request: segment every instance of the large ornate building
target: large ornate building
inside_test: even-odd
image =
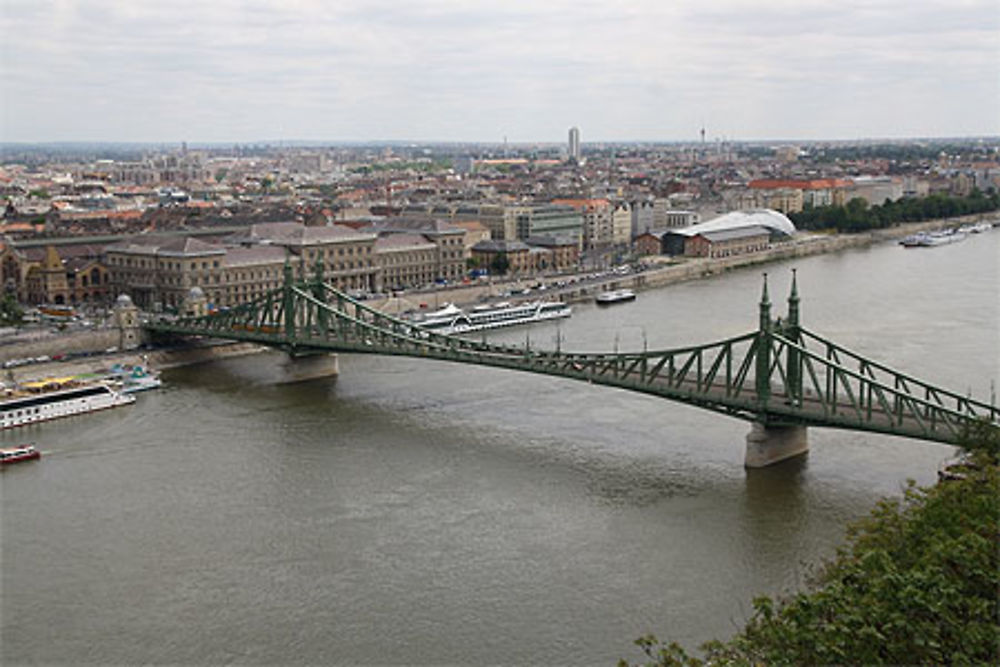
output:
[[[318,260],[324,264],[326,278],[343,290],[375,290],[377,269],[374,257],[376,235],[357,231],[343,226],[308,227],[298,222],[253,224],[244,231],[213,243],[187,237],[138,237],[108,246],[106,252],[113,290],[130,295],[137,306],[144,309],[179,308],[192,287],[200,287],[213,307],[228,307],[251,300],[281,285],[284,262],[289,261],[297,278],[304,263],[313,266]]]
[[[58,247],[54,245],[19,248],[9,243],[0,243],[0,286],[3,292],[12,294],[22,303],[33,305],[51,304],[56,305],[108,305],[109,301],[110,276],[106,266],[100,257],[100,248],[88,245],[71,245]]]
[[[256,224],[229,236],[210,242],[188,237],[140,236],[108,246],[105,251],[113,292],[129,294],[139,308],[154,310],[161,308],[180,309],[194,286],[201,290],[210,309],[230,307],[249,301],[281,285],[284,263],[289,262],[297,279],[321,262],[326,280],[347,292],[376,292],[413,287],[443,281],[460,281],[465,273],[464,230],[441,222],[395,220],[358,229],[344,225],[307,226],[296,222]]]
[[[456,282],[461,280],[466,273],[465,229],[440,220],[403,217],[395,217],[373,223],[362,229],[379,235],[380,239],[390,239],[394,236],[401,235],[408,237],[419,236],[436,247],[432,255],[419,249],[421,241],[413,239],[417,245],[414,249],[415,253],[424,253],[422,261],[432,263],[411,282],[402,284],[414,286],[426,284],[436,281]],[[386,272],[387,263],[380,260],[379,265],[382,269],[381,285],[387,288],[393,288],[396,284]],[[392,257],[398,261],[401,243],[383,244],[383,248],[393,247]],[[407,260],[412,264],[418,261],[415,256]]]

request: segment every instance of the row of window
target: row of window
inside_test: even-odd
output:
[[[10,415],[13,418],[18,418],[41,414],[40,413],[40,408],[31,408],[24,410],[18,410]]]
[[[383,281],[387,283],[394,284],[410,285],[417,284],[426,284],[433,281],[435,275],[431,272],[425,272],[400,270],[399,272],[388,273],[383,276]]]
[[[356,248],[353,245],[346,248],[342,247],[336,249],[336,256],[342,257],[345,256],[353,256],[357,249],[357,255],[372,255],[372,246],[360,246]],[[334,256],[334,249],[328,248],[314,251],[308,250],[304,251],[304,255],[307,261],[315,261],[320,258],[327,259]]]
[[[252,300],[278,287],[278,282],[250,285],[243,285],[216,290],[210,290],[206,292],[206,297],[209,302],[221,306],[232,306]],[[339,289],[373,289],[373,284],[368,274],[351,276],[344,276],[334,281]],[[170,293],[163,296],[163,300],[166,305],[177,307],[183,305],[185,295],[178,293]],[[431,278],[421,277],[420,282],[429,282]]]
[[[133,268],[139,268],[180,271],[186,268],[189,270],[195,270],[199,268],[199,263],[201,269],[206,270],[210,268],[220,268],[221,265],[219,260],[203,261],[189,261],[185,267],[185,263],[178,261],[167,261],[156,258],[148,258],[124,256],[119,256],[111,254],[106,258],[109,265]]]
[[[768,250],[769,244],[764,243],[762,244],[741,246],[731,247],[733,246],[718,248],[712,247],[709,252],[709,256],[715,258],[732,256],[754,252]]]
[[[217,269],[221,267],[221,260],[195,260],[186,262],[176,261],[166,261],[159,258],[149,258],[109,255],[107,262],[111,265],[135,268],[142,268],[179,271],[201,269],[206,271],[210,268]],[[305,257],[307,261],[315,261],[319,258],[328,259],[336,255],[338,257],[358,255],[359,256],[372,254],[372,248],[364,246],[355,248],[351,246],[346,248],[331,249],[312,251],[305,251]]]

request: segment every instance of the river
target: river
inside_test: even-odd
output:
[[[3,445],[34,439],[44,452],[42,460],[2,470],[0,663],[15,664],[614,664],[618,657],[641,658],[631,641],[648,631],[689,645],[732,634],[748,618],[753,595],[793,590],[808,578],[812,564],[833,554],[848,522],[866,514],[880,496],[898,496],[909,478],[929,484],[950,447],[886,436],[812,428],[807,457],[751,472],[742,468],[746,423],[652,397],[543,376],[409,359],[342,355],[339,379],[278,386],[271,375],[279,356],[269,354],[168,371],[165,389],[141,395],[133,406],[0,434]],[[987,400],[1000,372],[1000,229],[945,247],[907,250],[892,243],[797,260],[804,326],[868,356],[932,382]],[[563,323],[495,333],[492,339],[552,347],[558,335],[563,350],[655,349],[715,340],[755,328],[762,270],[768,271],[776,314],[784,313],[792,263],[778,263],[641,293],[635,302],[601,309],[583,304]]]

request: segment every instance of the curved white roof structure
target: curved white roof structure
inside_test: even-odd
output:
[[[730,212],[716,218],[685,228],[668,231],[687,236],[693,236],[705,232],[721,231],[745,227],[756,226],[764,227],[776,232],[790,236],[794,234],[796,229],[790,219],[780,212],[769,209],[755,209]]]

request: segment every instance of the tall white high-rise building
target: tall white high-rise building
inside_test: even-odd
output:
[[[580,130],[576,127],[570,127],[568,135],[568,158],[573,161],[579,162],[581,156],[580,147]]]

